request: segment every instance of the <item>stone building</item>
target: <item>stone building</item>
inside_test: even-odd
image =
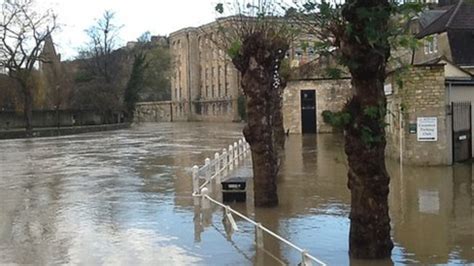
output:
[[[283,97],[283,103],[284,125],[286,131],[291,134],[313,133],[329,133],[333,132],[333,127],[325,123],[322,114],[325,111],[329,111],[336,112],[341,110],[346,102],[352,95],[349,78],[340,79],[318,78],[312,78],[308,79],[296,79],[290,81],[285,89]]]
[[[241,93],[239,75],[229,58],[214,44],[213,40],[217,30],[218,25],[217,21],[197,28],[192,27],[183,29],[170,34],[170,48],[174,59],[171,82],[173,109],[173,121],[236,121],[240,120],[237,109],[237,102],[238,98]]]
[[[410,164],[437,165],[448,165],[456,162],[468,160],[473,157],[474,144],[472,140],[474,120],[474,112],[472,107],[474,100],[474,34],[474,3],[462,0],[455,1],[441,1],[439,6],[427,11],[420,15],[414,30],[416,37],[423,41],[423,45],[413,52],[413,68],[407,72],[402,73],[403,89],[397,86],[396,78],[393,76],[386,81],[386,91],[388,103],[387,127],[387,154]]]
[[[472,1],[460,0],[455,1],[442,1],[439,6],[424,12],[415,23],[413,30],[417,38],[423,41],[423,45],[416,50],[413,56],[413,64],[419,64],[429,63],[442,57],[453,64],[462,69],[474,74],[474,37],[473,33],[474,29],[474,4]]]
[[[226,17],[214,22],[198,27],[185,28],[170,34],[170,48],[174,58],[171,81],[173,109],[173,121],[213,121],[228,122],[241,120],[238,110],[238,100],[242,95],[240,83],[240,75],[227,55],[215,43],[219,26],[230,22],[235,17]],[[308,35],[301,35],[293,42],[287,55],[292,67],[298,67],[314,59],[313,45],[309,43],[315,39]],[[306,43],[307,49],[302,48],[302,43]]]
[[[412,69],[402,75],[403,87],[398,86],[397,79],[393,76],[386,80],[387,107],[388,113],[386,119],[387,125],[387,155],[394,158],[399,159],[408,164],[427,165],[448,165],[473,158],[472,152],[474,148],[472,140],[474,119],[471,106],[474,99],[474,80],[468,72],[440,61],[432,64],[415,65]]]

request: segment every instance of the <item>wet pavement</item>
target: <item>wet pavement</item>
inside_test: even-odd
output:
[[[265,252],[254,248],[255,233],[253,227],[238,218],[239,231],[229,236],[222,221],[222,210],[215,207],[202,224],[191,196],[191,167],[225,148],[240,137],[242,125],[238,124],[146,124],[126,130],[86,134],[66,137],[0,141],[0,264],[10,264],[155,265],[250,265],[254,264],[274,265],[280,262],[296,265],[301,255],[269,237],[265,238]],[[350,261],[347,254],[348,242],[350,194],[346,187],[347,169],[340,136],[331,135],[289,136],[278,183],[280,206],[272,209],[255,209],[250,201],[232,206],[257,220],[331,265],[361,264],[366,265],[367,261]],[[392,260],[376,262],[372,264],[453,263],[474,263],[473,171],[471,163],[449,167],[400,167],[396,162],[387,162],[392,177],[390,207],[395,245]]]

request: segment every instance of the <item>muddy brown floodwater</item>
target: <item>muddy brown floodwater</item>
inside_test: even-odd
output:
[[[215,208],[205,223],[200,223],[191,195],[191,168],[241,137],[241,124],[166,123],[162,124],[145,124],[126,130],[41,139],[0,141],[0,264],[155,265],[274,265],[280,263],[296,265],[301,257],[294,251],[269,237],[265,238],[265,251],[254,249],[255,233],[253,227],[237,218],[239,230],[231,235],[227,234],[222,221],[222,210]],[[254,209],[250,200],[245,204],[233,204],[233,207],[249,215],[330,265],[367,265],[367,261],[351,261],[348,256],[348,242],[350,197],[346,185],[346,166],[341,137],[336,135],[289,136],[278,183],[280,206],[272,209]],[[402,167],[394,162],[387,162],[392,179],[390,198],[390,212],[392,220],[392,235],[396,246],[391,260],[379,261],[370,264],[474,264],[473,171],[472,164],[462,164],[451,167]]]

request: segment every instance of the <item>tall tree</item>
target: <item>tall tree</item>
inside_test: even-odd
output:
[[[56,20],[56,16],[53,11],[49,9],[43,12],[38,11],[39,9],[34,0],[6,0],[2,5],[2,16],[0,26],[0,67],[5,68],[9,76],[17,81],[21,89],[24,105],[24,113],[27,136],[32,136],[33,97],[34,85],[35,83],[33,73],[38,62],[47,62],[48,58],[42,57],[41,52],[43,46],[46,40],[57,27]]]
[[[126,87],[124,96],[124,100],[126,107],[126,111],[127,117],[129,121],[133,121],[133,116],[136,104],[139,99],[139,92],[143,89],[144,85],[144,79],[145,71],[148,67],[148,62],[147,62],[145,54],[141,52],[134,55],[134,60],[131,75]]]
[[[109,11],[105,11],[95,24],[86,30],[89,39],[85,47],[79,51],[79,57],[77,61],[79,65],[79,70],[76,76],[74,103],[74,107],[82,109],[94,109],[102,112],[107,120],[111,120],[113,111],[123,109],[123,95],[131,70],[131,65],[128,54],[125,49],[116,49],[118,40],[119,31],[121,27],[116,24],[114,12]]]
[[[153,40],[149,30],[138,37],[137,40],[137,45],[131,51],[135,53],[143,53],[147,58],[147,67],[144,72],[143,87],[140,91],[139,96],[139,101],[158,101],[171,100],[171,85],[170,81],[171,57],[168,41],[170,41],[165,37],[155,37]]]
[[[351,75],[353,96],[340,114],[343,119],[334,119],[341,122],[345,130],[345,150],[349,163],[348,186],[351,192],[351,200],[349,248],[350,255],[355,258],[372,259],[390,257],[393,246],[390,234],[390,222],[388,200],[390,178],[387,172],[385,162],[385,148],[386,144],[385,131],[386,99],[384,91],[384,84],[387,73],[387,64],[390,57],[392,44],[408,44],[407,38],[399,38],[406,33],[404,25],[414,13],[419,10],[419,6],[411,3],[399,5],[398,1],[380,0],[348,0],[341,4],[336,5],[324,1],[306,1],[299,12],[292,12],[294,17],[299,21],[301,26],[319,38],[314,48],[321,54],[334,56],[338,61]]]
[[[90,69],[95,76],[99,76],[104,79],[105,83],[110,83],[112,79],[112,53],[117,45],[118,34],[121,27],[115,24],[115,13],[108,10],[105,10],[101,18],[97,20],[96,24],[87,29],[86,32],[89,38],[88,46],[82,52],[84,57],[89,58]]]
[[[243,131],[245,137],[251,148],[253,165],[255,205],[266,207],[278,205],[278,199],[276,182],[279,166],[278,152],[284,144],[284,134],[280,134],[283,130],[281,110],[281,98],[285,82],[283,81],[285,77],[280,69],[293,37],[293,31],[289,25],[280,20],[282,13],[275,1],[263,0],[256,5],[252,5],[251,1],[247,2],[243,1],[230,8],[234,15],[226,19],[220,21],[220,34],[214,42],[218,44],[222,43],[230,56],[234,65],[242,76],[241,83],[243,92],[247,99],[247,123]],[[225,4],[217,4],[216,9],[219,13],[224,14]],[[277,136],[283,136],[283,140]]]

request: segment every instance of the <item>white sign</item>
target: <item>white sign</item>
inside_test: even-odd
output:
[[[392,84],[386,84],[385,86],[384,84],[384,89],[385,95],[392,95],[393,93],[393,91]]]
[[[417,122],[417,137],[418,141],[436,141],[438,140],[437,131],[437,117],[418,117]]]

